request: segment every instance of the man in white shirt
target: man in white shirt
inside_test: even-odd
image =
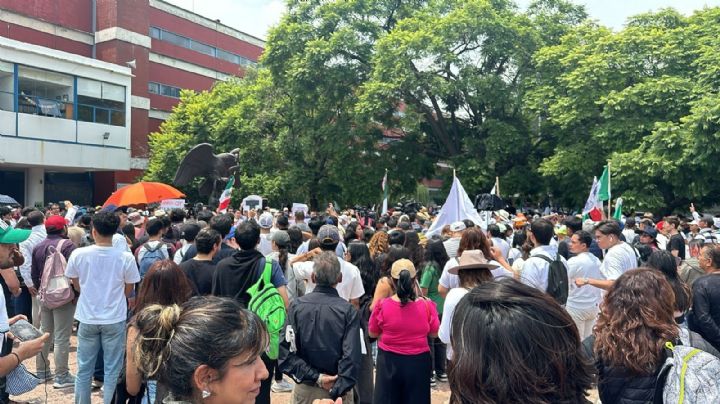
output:
[[[550,264],[548,261],[540,257],[541,255],[551,260],[555,260],[558,253],[557,245],[550,245],[554,235],[554,226],[548,219],[539,219],[532,222],[528,236],[531,242],[535,247],[530,253],[530,257],[525,261],[521,275],[520,281],[525,284],[546,292],[548,287],[548,279]],[[561,261],[567,270],[567,261],[561,256]]]
[[[77,334],[78,341],[77,354],[78,370],[75,383],[75,403],[86,404],[91,402],[91,381],[98,353],[102,346],[104,365],[104,380],[109,381],[118,380],[122,368],[125,348],[126,322],[127,316],[126,297],[130,295],[135,284],[141,280],[134,258],[131,253],[118,250],[112,243],[112,239],[119,225],[120,219],[114,212],[99,212],[93,219],[92,235],[97,244],[74,251],[67,263],[66,275],[72,282],[74,287],[80,294],[75,313],[75,317],[80,323]],[[103,395],[105,404],[110,404],[117,383],[107,382]]]
[[[487,228],[488,237],[491,237],[492,245],[500,249],[504,258],[507,259],[509,255],[510,247],[509,243],[503,238],[504,234],[505,226],[504,224],[490,224]]]
[[[462,235],[463,231],[467,228],[466,227],[465,223],[461,221],[457,221],[450,224],[451,237],[447,240],[443,242],[445,248],[449,258],[453,258],[457,257],[457,253]]]
[[[582,288],[571,282],[566,305],[566,309],[575,322],[582,341],[591,334],[599,311],[599,304],[602,298],[602,292],[596,288]],[[569,241],[569,251],[575,255],[568,260],[568,279],[587,278],[601,278],[600,268],[601,261],[588,251],[592,241],[592,235],[584,231],[574,232]]]
[[[606,250],[605,256],[599,269],[604,279],[588,278],[576,278],[575,282],[577,286],[589,285],[606,290],[610,288],[616,279],[629,270],[638,267],[638,253],[634,248],[620,238],[621,232],[619,224],[612,220],[607,220],[599,223],[596,228],[595,234],[598,245],[601,249]]]
[[[269,238],[272,226],[273,226],[273,215],[269,212],[265,212],[260,215],[258,220],[258,224],[260,228],[260,241],[256,249],[265,256],[266,256],[272,253],[272,244]]]
[[[355,265],[338,257],[341,267],[341,272],[342,276],[341,281],[337,284],[336,289],[340,297],[347,300],[356,307],[359,307],[359,298],[365,294],[359,270]],[[340,241],[339,231],[336,226],[330,225],[324,225],[319,229],[317,237],[320,242],[320,249],[323,251],[335,251]],[[311,293],[316,286],[311,279],[313,271],[313,262],[298,262],[293,265],[296,276],[307,281],[306,288],[306,294]],[[309,255],[314,254],[310,251]]]
[[[36,298],[38,285],[34,285],[31,276],[32,258],[32,254],[34,247],[47,238],[47,232],[44,225],[45,217],[42,212],[36,210],[28,213],[27,220],[31,227],[31,232],[29,238],[19,244],[19,249],[23,256],[24,262],[19,268],[25,287],[23,287],[20,296],[15,297],[15,309],[17,314],[24,314],[37,327],[39,327],[39,306]],[[30,303],[29,312],[26,304]]]

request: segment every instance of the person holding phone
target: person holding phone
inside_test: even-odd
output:
[[[21,342],[17,348],[13,349],[14,336],[9,332],[10,326],[19,320],[28,320],[24,315],[16,316],[12,318],[8,318],[4,297],[0,288],[0,333],[3,343],[0,352],[0,377],[3,377],[0,384],[3,388],[5,383],[4,377],[25,360],[33,357],[38,354],[50,335],[46,333],[38,338]],[[5,220],[0,220],[0,268],[6,268],[18,266],[23,263],[22,255],[18,249],[17,244],[27,239],[30,235],[30,230],[13,229]],[[0,401],[7,403],[9,396],[2,387],[0,395]]]

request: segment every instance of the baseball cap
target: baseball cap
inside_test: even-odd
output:
[[[340,236],[339,231],[337,227],[333,225],[328,225],[326,224],[321,227],[318,232],[317,237],[321,244],[334,244],[340,242]]]
[[[288,232],[283,230],[278,230],[278,231],[271,233],[269,237],[268,238],[269,240],[274,242],[279,245],[285,246],[285,245],[289,244],[290,240],[290,238]]]
[[[453,232],[457,232],[462,231],[466,229],[466,226],[464,222],[460,221],[455,221],[457,222],[453,222],[450,226],[450,230]]]
[[[258,220],[258,223],[261,228],[267,229],[272,227],[273,223],[273,217],[272,213],[267,212],[263,212],[260,216]]]
[[[48,217],[45,222],[45,226],[46,230],[51,231],[56,230],[62,230],[66,225],[66,220],[61,216],[57,215],[53,215]]]
[[[409,271],[411,279],[416,276],[416,270],[413,263],[408,259],[401,259],[394,262],[391,268],[391,276],[395,279],[399,279],[400,273],[404,270]]]
[[[16,244],[26,240],[29,236],[31,234],[31,230],[21,229],[14,229],[3,220],[0,220],[0,244]]]
[[[645,234],[653,238],[654,240],[657,236],[658,232],[655,228],[647,226],[646,226],[642,232],[641,233],[641,234]]]

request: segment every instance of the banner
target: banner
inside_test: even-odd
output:
[[[162,200],[160,205],[160,209],[166,210],[179,209],[184,209],[185,205],[185,199],[165,199],[167,200]]]
[[[255,195],[250,195],[243,199],[241,205],[244,211],[248,211],[252,209],[258,210],[262,209],[262,197]]]

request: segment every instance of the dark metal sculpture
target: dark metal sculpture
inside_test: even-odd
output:
[[[209,196],[208,204],[216,204],[221,193],[232,175],[234,175],[238,168],[237,162],[239,149],[235,149],[227,153],[213,154],[213,145],[204,143],[197,145],[191,149],[183,159],[178,168],[173,183],[177,186],[185,186],[197,177],[202,177],[203,180],[198,189],[201,196]]]

